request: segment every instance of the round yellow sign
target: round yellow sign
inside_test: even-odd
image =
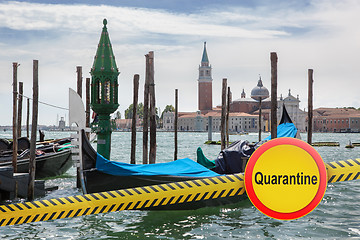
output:
[[[250,158],[245,171],[245,185],[248,196],[254,205],[263,213],[271,217],[279,219],[294,219],[305,215],[314,209],[320,202],[325,192],[327,183],[326,169],[320,155],[308,144],[300,140],[292,138],[279,138],[270,141],[264,144],[257,149]]]

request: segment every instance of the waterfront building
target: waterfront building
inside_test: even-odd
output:
[[[343,108],[318,108],[313,111],[313,131],[316,132],[360,132],[360,110]]]

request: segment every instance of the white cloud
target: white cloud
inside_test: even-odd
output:
[[[181,14],[158,10],[139,8],[105,6],[46,4],[11,2],[0,3],[0,35],[5,28],[13,30],[13,34],[20,38],[13,42],[5,38],[0,40],[1,51],[0,60],[0,97],[1,109],[11,109],[12,62],[17,61],[21,63],[19,70],[19,81],[24,81],[26,94],[31,96],[32,59],[39,59],[40,79],[40,100],[66,107],[67,101],[68,87],[76,88],[76,65],[82,65],[84,78],[89,77],[88,73],[92,64],[100,34],[104,17],[108,18],[108,28],[118,66],[121,72],[120,77],[119,101],[122,113],[132,102],[132,78],[135,73],[140,73],[140,85],[139,98],[142,102],[142,89],[145,66],[144,54],[151,50],[155,50],[155,76],[158,108],[174,102],[174,89],[179,88],[180,111],[194,111],[197,107],[197,68],[201,58],[203,41],[207,41],[209,58],[213,68],[213,104],[220,104],[221,78],[227,77],[235,99],[239,97],[243,87],[248,94],[255,85],[259,74],[261,74],[265,85],[270,89],[270,52],[277,51],[279,59],[278,66],[279,93],[287,94],[289,87],[295,96],[299,93],[302,107],[306,107],[307,87],[307,68],[313,68],[315,81],[315,107],[326,106],[348,106],[359,103],[357,89],[359,89],[358,57],[360,53],[360,29],[356,26],[360,19],[360,2],[350,1],[314,1],[308,8],[296,10],[284,7],[280,8],[260,6],[252,9],[242,8],[205,9],[201,12],[189,14]],[[39,119],[40,123],[54,124],[58,110],[43,107]],[[0,125],[11,124],[11,111],[7,111],[0,121]]]

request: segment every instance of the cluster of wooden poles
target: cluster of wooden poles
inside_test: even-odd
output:
[[[38,119],[38,60],[33,60],[33,90],[32,121],[31,130],[30,149],[29,172],[28,196],[28,200],[31,201],[34,199],[35,170],[35,162],[36,138]],[[19,137],[21,137],[21,129],[22,111],[23,89],[23,82],[19,82],[19,93],[17,87],[18,83],[17,78],[17,69],[21,65],[14,61],[13,66],[13,145],[12,164],[14,173],[17,173],[17,158],[18,146],[17,142]],[[29,137],[29,102],[30,98],[27,98],[27,129],[27,137]],[[18,187],[16,182],[15,184],[16,192]]]

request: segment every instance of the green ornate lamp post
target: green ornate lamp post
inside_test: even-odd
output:
[[[97,135],[97,152],[107,159],[110,159],[111,141],[111,135],[112,129],[110,121],[110,114],[117,110],[118,106],[118,79],[119,71],[116,65],[115,59],[107,30],[107,21],[105,18],[102,23],[104,24],[93,65],[90,72],[92,78],[91,85],[91,107],[98,117],[98,123],[94,128]]]

